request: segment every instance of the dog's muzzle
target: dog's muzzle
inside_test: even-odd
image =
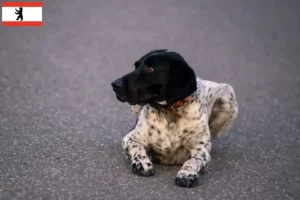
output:
[[[111,84],[112,87],[114,92],[116,93],[116,96],[119,101],[124,102],[126,101],[125,94],[125,89],[124,84],[122,80],[123,79],[118,79],[114,81]]]

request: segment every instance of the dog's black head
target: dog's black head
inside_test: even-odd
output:
[[[127,102],[130,104],[139,104],[143,105],[148,103],[153,104],[164,101],[169,105],[190,95],[196,90],[196,77],[194,72],[181,55],[175,52],[171,52],[163,49],[157,49],[149,52],[145,55],[135,62],[135,70],[127,74],[116,80],[111,84],[118,100],[122,102]]]

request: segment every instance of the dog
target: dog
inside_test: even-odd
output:
[[[142,176],[151,176],[155,174],[153,163],[167,164],[172,165],[181,165],[181,168],[178,172],[175,179],[175,184],[181,187],[193,187],[197,186],[200,172],[205,171],[210,163],[211,139],[217,136],[226,134],[233,124],[238,115],[238,107],[235,92],[231,85],[224,83],[219,83],[202,79],[196,75],[194,71],[179,53],[165,49],[156,49],[148,52],[134,63],[135,69],[131,72],[117,79],[111,83],[112,87],[117,99],[121,102],[129,104],[131,110],[137,117],[136,126],[122,139],[122,146],[132,163],[132,173]]]

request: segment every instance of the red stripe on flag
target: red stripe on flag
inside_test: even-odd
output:
[[[42,2],[2,2],[2,7],[42,7]]]
[[[42,26],[42,22],[40,21],[20,21],[22,22],[18,21],[3,21],[2,24],[2,26]]]

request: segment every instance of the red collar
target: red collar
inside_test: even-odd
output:
[[[174,103],[169,107],[173,108],[177,108],[181,106],[190,100],[190,98],[192,97],[189,96],[185,97],[185,98]]]
[[[185,98],[174,103],[166,109],[168,110],[168,111],[172,113],[175,117],[179,118],[182,116],[176,112],[175,109],[178,108],[183,105],[190,100],[191,96],[189,96],[185,97]]]

